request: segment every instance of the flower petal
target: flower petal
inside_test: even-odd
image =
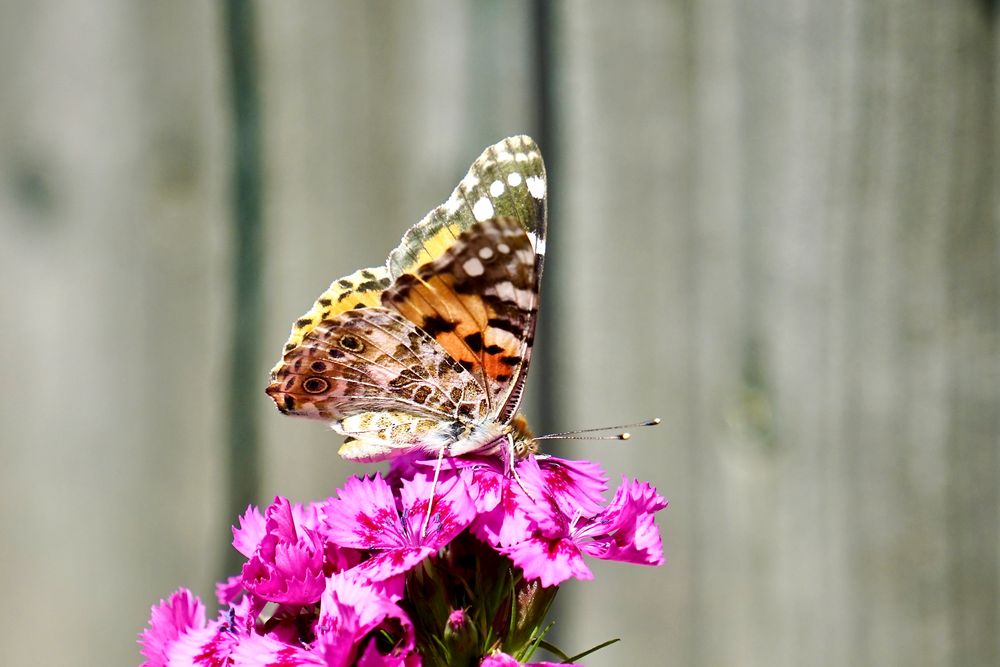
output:
[[[617,491],[615,497],[603,513],[594,519],[589,526],[581,527],[579,536],[588,535],[593,541],[580,541],[581,548],[590,555],[599,558],[648,565],[661,565],[664,559],[661,537],[655,523],[653,514],[667,507],[667,501],[648,483],[623,479],[623,483]]]
[[[233,650],[241,639],[239,636],[221,628],[218,623],[212,622],[205,628],[192,631],[180,637],[170,648],[168,667],[229,667],[232,663],[230,658]]]
[[[141,653],[147,660],[142,667],[165,667],[168,663],[168,657],[171,646],[181,637],[189,633],[206,627],[205,608],[199,598],[183,587],[171,595],[166,601],[162,600],[151,608],[150,626],[140,634]]]
[[[261,539],[254,554],[244,565],[242,573],[243,585],[247,590],[260,597],[273,602],[288,604],[305,604],[317,602],[325,586],[325,571],[327,546],[318,531],[303,524],[317,521],[299,506],[293,507],[287,499],[279,497],[266,509],[265,534]]]
[[[233,540],[232,544],[238,552],[248,558],[252,556],[260,542],[266,533],[264,517],[256,506],[250,505],[245,512],[239,519],[240,527],[232,526]]]
[[[321,601],[321,614],[316,627],[317,647],[326,660],[325,664],[336,667],[351,664],[369,634],[390,620],[396,623],[390,630],[402,630],[390,654],[394,656],[405,656],[413,651],[415,642],[413,624],[403,610],[373,587],[352,577],[347,572],[330,576]],[[386,657],[377,652],[368,659],[373,660],[377,657]],[[375,643],[370,641],[369,648]]]
[[[462,476],[443,472],[435,487],[432,477],[423,473],[403,482],[400,495],[406,523],[405,528],[411,545],[431,546],[436,550],[444,546],[469,525],[476,515],[476,507],[469,494],[468,486]],[[427,515],[427,507],[433,491],[434,497],[429,521]]]
[[[326,667],[327,663],[317,654],[297,646],[292,646],[266,636],[252,635],[241,640],[232,652],[233,667],[298,667],[304,665]]]
[[[574,577],[583,580],[588,580],[594,577],[584,562],[580,550],[575,543],[568,539],[551,540],[539,537],[529,539],[502,550],[522,570],[526,579],[531,580],[538,579],[543,587],[557,585],[570,578]]]
[[[433,547],[402,547],[378,553],[347,572],[353,578],[360,581],[369,580],[373,582],[381,582],[402,574],[410,570],[427,558],[437,553],[438,549]]]
[[[331,499],[325,504],[322,530],[328,538],[338,545],[362,549],[385,548],[403,545],[402,528],[395,499],[389,486],[378,473],[372,478],[350,478],[337,493],[337,499]]]

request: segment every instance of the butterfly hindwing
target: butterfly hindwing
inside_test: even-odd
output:
[[[387,268],[383,266],[358,270],[354,273],[334,281],[326,291],[316,300],[311,309],[294,322],[288,339],[283,348],[286,353],[299,345],[305,336],[321,322],[334,317],[348,310],[376,306],[380,305],[380,297],[383,290],[391,284]],[[272,370],[272,374],[282,366],[280,361]]]
[[[306,335],[298,346],[286,354],[268,390],[283,412],[336,422],[361,413],[402,413],[443,421],[452,420],[462,414],[471,418],[485,413],[487,402],[484,392],[474,378],[429,336],[397,313],[383,308],[364,308],[349,310],[319,323]]]

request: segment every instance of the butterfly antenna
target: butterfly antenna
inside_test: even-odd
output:
[[[616,434],[596,435],[588,435],[610,431],[617,431],[622,429],[655,426],[661,423],[661,418],[655,418],[645,421],[631,424],[583,429],[549,434],[534,437],[533,441],[548,440],[627,440],[631,438],[631,434],[627,430]]]
[[[424,520],[422,524],[420,537],[421,541],[426,535],[432,512],[438,480],[444,457],[445,447],[441,446],[435,468],[429,500]]]

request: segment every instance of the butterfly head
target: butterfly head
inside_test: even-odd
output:
[[[528,425],[527,420],[523,414],[518,413],[514,417],[511,422],[506,428],[510,438],[511,450],[515,461],[519,461],[539,452],[539,447],[533,433]]]

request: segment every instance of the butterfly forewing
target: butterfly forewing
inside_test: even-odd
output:
[[[434,209],[404,235],[399,246],[390,253],[387,264],[391,276],[395,279],[420,267],[444,254],[461,233],[477,223],[498,216],[512,217],[528,233],[536,253],[543,256],[546,225],[546,174],[539,149],[532,139],[523,135],[508,138],[486,149],[474,163],[446,202]]]
[[[473,375],[487,391],[491,418],[498,418],[517,378],[524,368],[530,348],[529,336],[537,306],[538,289],[534,254],[526,233],[513,218],[501,217],[478,223],[461,234],[442,257],[421,267],[415,273],[402,275],[382,296],[383,304],[395,309],[437,340],[441,347]]]

